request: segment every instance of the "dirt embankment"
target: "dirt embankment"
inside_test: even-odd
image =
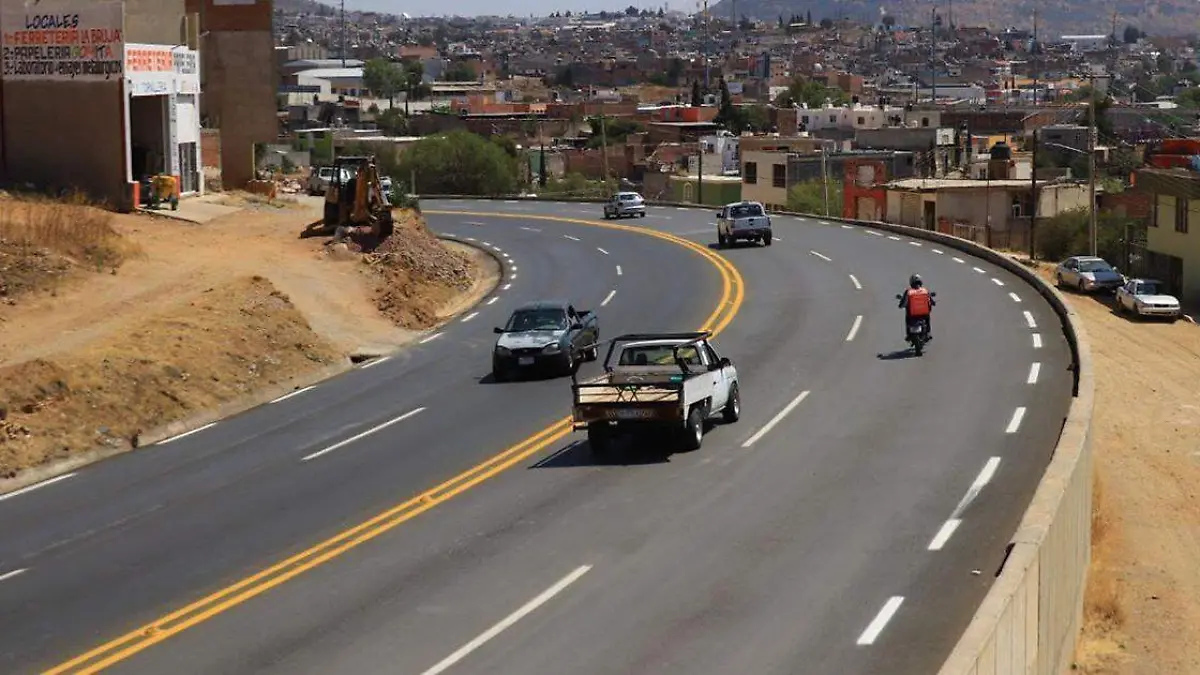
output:
[[[135,448],[150,430],[223,407],[253,404],[262,394],[349,364],[348,356],[366,347],[379,352],[397,348],[456,311],[487,295],[499,273],[494,260],[476,250],[443,245],[413,214],[403,215],[396,236],[374,255],[331,256],[323,241],[298,239],[303,224],[317,217],[302,207],[242,212],[199,226],[161,218],[117,215],[83,205],[0,197],[0,480],[93,450]]]
[[[1079,313],[1091,342],[1097,386],[1092,441],[1095,460],[1095,502],[1093,514],[1093,559],[1085,601],[1085,628],[1077,654],[1076,671],[1093,675],[1193,675],[1200,672],[1200,502],[1200,360],[1200,328],[1183,320],[1175,324],[1138,321],[1114,314],[1109,300],[1065,293],[1068,303]]]

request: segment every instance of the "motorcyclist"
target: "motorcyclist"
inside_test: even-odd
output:
[[[907,329],[911,322],[921,320],[925,322],[926,336],[927,340],[932,340],[930,316],[932,307],[936,305],[936,302],[918,274],[913,274],[909,280],[909,288],[905,290],[900,299],[899,308],[905,309],[905,339],[908,337]]]

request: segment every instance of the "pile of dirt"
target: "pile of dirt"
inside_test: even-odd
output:
[[[377,308],[400,327],[411,329],[425,329],[437,325],[441,318],[441,310],[456,297],[470,290],[477,279],[478,271],[476,262],[466,254],[449,248],[428,230],[422,218],[411,211],[397,212],[394,234],[369,253],[364,254],[363,260],[378,277]]]
[[[0,237],[0,298],[10,304],[18,297],[32,292],[54,288],[64,280],[72,270],[72,266],[68,260],[47,250],[23,244]]]
[[[132,327],[117,339],[110,339],[59,357],[27,361],[0,369],[0,478],[12,477],[22,469],[40,466],[99,446],[136,447],[140,433],[233,402],[267,386],[284,384],[296,376],[342,361],[344,356],[314,333],[290,300],[263,278],[255,276],[220,285]]]

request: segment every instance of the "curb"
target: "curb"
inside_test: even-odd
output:
[[[290,379],[286,381],[227,402],[219,406],[140,433],[137,448],[126,442],[118,446],[98,446],[52,463],[23,470],[13,477],[0,480],[0,496],[25,488],[118,455],[152,450],[155,444],[172,437],[198,429],[208,424],[226,420],[266,404],[288,393],[327,381],[354,369],[359,363],[399,353],[418,340],[414,338],[407,343],[389,351],[373,354],[361,349],[351,350],[341,362]],[[438,236],[443,240],[449,240],[484,252],[496,262],[500,269],[499,279],[503,280],[504,266],[500,258],[486,249],[456,238]],[[449,323],[453,318],[476,307],[499,286],[499,282],[474,304],[449,317],[430,330],[434,330]]]
[[[1091,434],[1095,387],[1090,343],[1085,330],[1058,290],[1016,258],[965,239],[903,225],[812,214],[775,211],[771,214],[850,224],[937,243],[998,265],[1027,282],[1048,302],[1057,315],[1071,351],[1073,377],[1072,400],[1052,457],[1018,526],[1005,550],[992,586],[939,671],[939,675],[1059,673],[1069,668],[1083,620],[1084,593],[1091,554],[1092,467]],[[446,200],[599,203],[601,199],[504,196],[423,195],[421,199]],[[710,205],[647,201],[648,205],[706,210]]]

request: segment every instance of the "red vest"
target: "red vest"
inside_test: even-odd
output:
[[[931,298],[927,289],[923,287],[915,289],[909,289],[907,299],[908,315],[912,317],[925,317],[930,315],[931,311]]]

